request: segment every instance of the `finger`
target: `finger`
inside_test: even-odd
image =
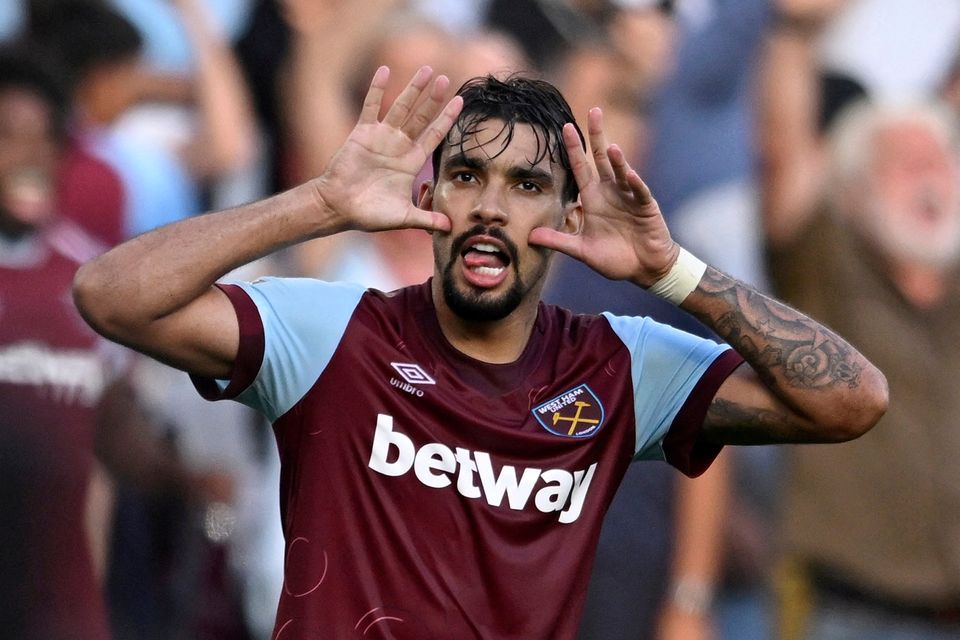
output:
[[[399,128],[406,120],[411,110],[429,82],[433,70],[428,65],[419,68],[414,76],[390,107],[383,120],[385,124]]]
[[[588,112],[588,133],[593,159],[601,182],[613,182],[616,178],[607,153],[608,147],[603,127],[603,116],[601,108],[595,107]]]
[[[415,106],[407,120],[400,129],[411,139],[417,139],[420,135],[438,115],[445,103],[445,98],[450,82],[447,76],[441,75],[434,80],[431,88]]]
[[[425,210],[411,205],[407,212],[404,222],[404,227],[409,228],[417,228],[432,231],[449,232],[452,228],[450,218],[441,212]]]
[[[359,120],[359,123],[366,124],[372,124],[377,122],[386,85],[389,78],[390,72],[389,68],[385,66],[381,66],[377,70],[374,75],[364,101]]]
[[[630,191],[640,205],[647,204],[653,200],[650,190],[637,173],[629,164],[626,160],[623,151],[616,145],[611,145],[608,154],[615,173],[618,186],[625,191]]]
[[[653,197],[649,189],[637,173],[628,163],[622,150],[619,146],[614,144],[609,147],[608,154],[615,173],[618,185],[625,191],[630,191],[637,200],[639,204],[646,204],[653,201]]]
[[[573,174],[579,188],[582,191],[593,181],[594,177],[593,169],[588,161],[575,127],[572,124],[568,123],[563,126],[562,134]]]
[[[643,205],[649,204],[654,201],[651,191],[636,171],[631,169],[627,174],[626,178],[630,188],[638,202]]]
[[[579,260],[582,236],[562,232],[548,227],[538,227],[531,230],[528,239],[528,243],[534,245],[561,252],[574,258]]]
[[[628,163],[622,150],[618,145],[614,144],[608,147],[605,151],[606,157],[617,185],[622,191],[630,192],[631,188],[627,179],[627,174],[632,170]]]
[[[447,135],[460,113],[463,106],[463,100],[461,96],[455,96],[446,105],[440,113],[424,131],[418,138],[417,143],[421,148],[428,157]]]

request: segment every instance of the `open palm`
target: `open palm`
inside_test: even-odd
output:
[[[378,118],[389,72],[386,67],[381,67],[375,74],[364,102],[359,120],[346,141],[331,160],[326,171],[316,181],[319,197],[340,219],[342,228],[370,231],[404,228],[449,229],[449,221],[444,215],[420,209],[411,202],[411,191],[414,179],[433,150],[446,135],[462,108],[462,98],[456,97],[445,103],[449,80],[444,76],[439,76],[431,83],[432,70],[428,67],[422,67],[393,103],[382,120]]]
[[[588,134],[596,171],[591,166],[573,124],[565,125],[563,133],[565,145],[580,192],[580,200],[583,211],[583,221],[579,232],[571,234],[543,227],[532,230],[529,239],[530,243],[561,251],[581,261],[608,278],[629,280],[647,288],[668,272],[680,250],[671,237],[658,206],[647,187],[627,162],[620,147],[606,143],[600,108],[593,108],[588,115]]]

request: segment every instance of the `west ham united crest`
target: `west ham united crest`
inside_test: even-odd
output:
[[[604,424],[604,409],[599,399],[586,384],[582,384],[546,402],[539,405],[532,410],[532,414],[547,431],[560,436],[576,438],[592,437]]]

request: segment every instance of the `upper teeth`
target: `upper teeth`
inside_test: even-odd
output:
[[[470,247],[474,250],[485,252],[496,253],[500,250],[495,246],[491,244],[485,243],[478,243]]]

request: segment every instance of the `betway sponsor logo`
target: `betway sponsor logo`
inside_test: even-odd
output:
[[[521,468],[518,475],[518,467],[504,464],[496,474],[489,453],[457,447],[453,449],[441,443],[429,443],[417,449],[411,438],[393,428],[393,416],[378,414],[376,427],[368,467],[386,476],[403,476],[412,469],[417,479],[427,487],[442,489],[455,484],[457,491],[465,497],[475,499],[483,498],[490,506],[500,506],[506,496],[509,508],[522,511],[532,499],[534,507],[544,513],[559,512],[558,521],[565,524],[575,522],[580,515],[598,463],[593,463],[587,469],[571,472],[561,469]]]
[[[106,377],[102,361],[93,352],[80,350],[53,350],[39,343],[21,342],[0,348],[0,382],[50,389],[52,399],[68,403],[77,402],[85,406],[93,406],[99,399],[106,384]]]

